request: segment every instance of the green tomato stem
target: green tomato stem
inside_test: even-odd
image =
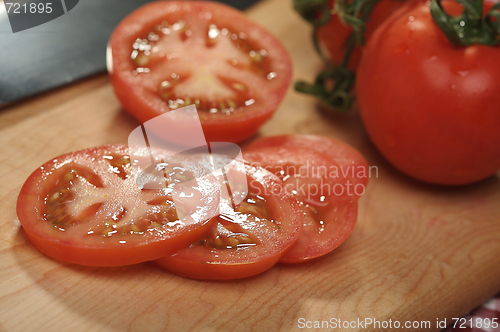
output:
[[[490,46],[495,46],[500,44],[500,4],[496,4],[483,18],[483,0],[455,0],[464,6],[464,10],[462,14],[458,16],[452,16],[445,12],[443,8],[440,0],[432,0],[430,6],[431,14],[436,24],[445,35],[450,42],[456,46],[464,47],[475,44],[480,44]]]

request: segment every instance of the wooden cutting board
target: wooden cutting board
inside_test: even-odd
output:
[[[114,96],[107,77],[103,75],[0,110],[0,331],[235,331],[281,331],[299,330],[302,323],[317,321],[373,319],[383,322],[429,321],[432,327],[412,330],[430,331],[437,330],[436,322],[461,316],[500,290],[500,180],[498,176],[478,184],[460,188],[444,188],[422,184],[399,173],[382,158],[369,141],[357,113],[330,115],[318,109],[313,99],[290,90],[274,118],[260,130],[262,136],[290,133],[303,133],[337,137],[348,142],[363,152],[370,164],[379,168],[378,177],[371,178],[367,191],[360,201],[358,224],[349,239],[333,253],[309,263],[291,266],[276,266],[264,274],[243,280],[226,282],[208,282],[185,279],[164,272],[149,264],[118,268],[95,268],[70,265],[44,257],[27,242],[15,212],[16,199],[22,184],[32,171],[47,160],[69,151],[111,143],[126,143],[128,135],[139,123],[124,112]],[[312,79],[321,66],[309,40],[310,28],[293,12],[290,0],[267,0],[249,10],[248,15],[269,29],[281,39],[293,57],[296,78]],[[367,325],[343,330],[354,331],[389,331],[394,329]]]

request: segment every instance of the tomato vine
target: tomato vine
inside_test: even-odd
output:
[[[353,91],[355,74],[352,70],[348,69],[347,65],[354,48],[356,44],[361,46],[365,43],[364,34],[366,28],[366,24],[371,12],[379,0],[358,0],[350,2],[347,0],[340,0],[336,1],[332,10],[328,6],[327,0],[294,0],[294,8],[305,19],[312,24],[314,28],[312,37],[315,48],[317,52],[325,63],[326,69],[318,74],[313,85],[302,81],[296,82],[295,87],[297,91],[309,94],[316,96],[319,100],[339,111],[347,111],[350,107],[354,98]],[[322,52],[317,39],[317,29],[321,26],[327,23],[332,15],[338,15],[342,23],[348,26],[353,30],[349,37],[347,47],[340,65],[335,65],[326,58]]]

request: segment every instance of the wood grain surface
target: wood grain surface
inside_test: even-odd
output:
[[[118,268],[95,268],[72,265],[48,258],[38,252],[27,242],[15,212],[16,199],[23,182],[39,165],[60,154],[78,149],[112,143],[126,143],[128,135],[139,123],[122,110],[113,93],[107,77],[101,75],[0,110],[0,331],[299,331],[299,318],[306,321],[374,319],[381,321],[430,321],[431,328],[411,328],[406,331],[436,331],[436,319],[447,321],[464,314],[500,290],[500,180],[498,176],[478,184],[459,188],[445,188],[422,184],[399,173],[382,158],[369,141],[357,113],[331,115],[317,108],[313,99],[290,90],[274,118],[260,130],[262,136],[290,133],[305,133],[336,137],[345,140],[363,152],[370,164],[379,168],[378,176],[372,178],[360,203],[358,224],[349,239],[331,254],[308,263],[292,266],[277,266],[258,276],[238,281],[222,282],[192,281],[164,272],[149,264]],[[294,62],[295,78],[311,79],[321,66],[310,42],[310,28],[293,12],[290,0],[267,0],[250,9],[248,15],[266,27],[281,39],[291,54]],[[337,330],[348,331],[389,331],[403,330],[366,326]]]

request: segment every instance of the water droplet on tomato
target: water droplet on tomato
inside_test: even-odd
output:
[[[134,60],[135,60],[137,56],[139,53],[137,50],[134,50],[131,55],[131,59]]]
[[[150,72],[150,68],[137,67],[139,68],[135,68],[137,69],[133,71],[133,74],[136,75],[142,73],[148,73]]]
[[[170,87],[171,87],[171,83],[168,81],[164,81],[162,82],[161,83],[161,87],[162,89],[166,89]]]
[[[173,24],[172,27],[173,31],[178,31],[184,28],[186,25],[184,21],[180,21],[178,22]]]
[[[271,72],[267,75],[267,79],[269,80],[273,80],[272,79],[277,77],[278,76],[276,72]]]
[[[210,25],[209,28],[208,32],[208,36],[210,39],[214,39],[218,37],[220,35],[220,31],[217,27],[216,25]]]
[[[148,40],[151,41],[158,41],[160,39],[159,35],[155,34],[157,33],[151,32],[150,32],[148,36]]]

